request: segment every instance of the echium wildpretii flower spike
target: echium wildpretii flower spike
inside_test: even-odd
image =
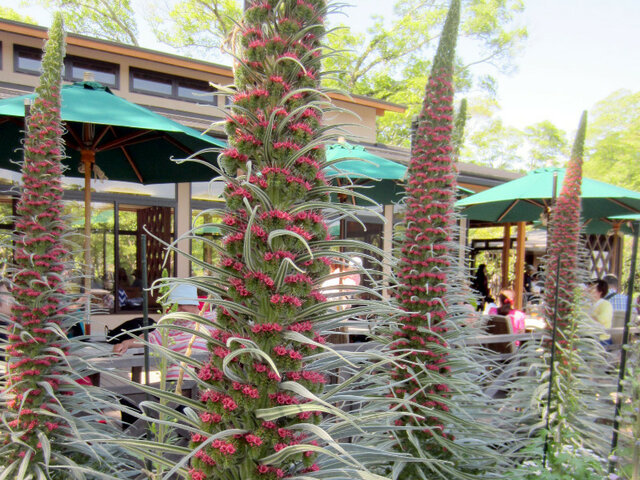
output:
[[[547,266],[545,270],[545,301],[547,318],[551,321],[557,308],[557,322],[558,328],[563,329],[566,325],[573,306],[574,289],[578,286],[578,263],[580,234],[582,166],[584,145],[587,121],[587,113],[583,112],[576,135],[570,159],[567,166],[561,191],[552,209],[548,225],[548,239]],[[556,283],[556,278],[559,278],[557,306],[555,301]]]
[[[222,240],[226,251],[219,263],[227,273],[228,288],[216,315],[221,329],[213,336],[211,361],[199,371],[199,378],[210,385],[199,394],[205,410],[201,415],[201,429],[209,435],[193,434],[191,448],[201,448],[191,462],[190,477],[194,480],[232,478],[268,480],[317,470],[313,449],[316,442],[295,426],[300,423],[319,423],[321,413],[312,408],[286,416],[266,420],[258,416],[257,411],[275,407],[308,403],[309,399],[293,387],[294,382],[315,394],[323,389],[325,376],[306,367],[302,359],[317,347],[300,340],[305,338],[320,344],[325,340],[314,332],[313,317],[303,318],[299,312],[327,299],[317,290],[318,280],[329,272],[328,259],[320,255],[309,255],[305,243],[328,238],[327,226],[320,211],[305,207],[305,203],[327,198],[313,191],[315,187],[327,185],[321,170],[325,151],[317,144],[320,134],[321,111],[315,103],[322,99],[314,89],[319,86],[321,40],[325,32],[323,24],[326,7],[325,0],[261,0],[249,2],[238,33],[239,52],[235,69],[236,93],[226,127],[230,145],[220,156],[219,163],[230,178],[224,193],[228,211],[223,223],[232,231]],[[287,456],[275,454],[288,447],[299,449]],[[222,435],[206,445],[207,438],[217,434]],[[224,431],[234,429],[234,436],[224,436]]]
[[[406,360],[437,374],[445,380],[450,371],[445,342],[439,337],[448,330],[442,323],[447,315],[446,284],[447,279],[445,271],[450,264],[447,256],[454,218],[453,205],[455,198],[456,173],[452,143],[453,117],[453,76],[455,49],[460,18],[460,0],[452,0],[426,89],[425,97],[411,154],[406,191],[406,236],[402,245],[402,254],[398,267],[399,286],[396,299],[406,312],[399,330],[393,333],[393,348],[403,352],[414,351]],[[407,424],[423,427],[411,433],[424,450],[436,458],[446,458],[448,454],[440,439],[452,439],[436,415],[409,420]],[[445,400],[449,395],[449,387],[445,381],[436,383],[418,379],[395,391],[398,397],[416,394],[414,400],[426,409],[448,411]],[[413,452],[412,442],[398,434],[401,440],[400,449]],[[407,370],[397,369],[394,375],[398,381],[413,375]],[[422,468],[408,466],[402,474],[407,478],[419,478],[412,468]]]
[[[57,404],[56,396],[61,383],[60,366],[62,362],[59,328],[65,311],[63,270],[67,251],[60,238],[66,229],[60,219],[62,213],[61,160],[63,153],[61,141],[60,99],[61,77],[65,47],[65,37],[61,15],[55,15],[49,34],[42,63],[42,74],[28,121],[24,153],[22,194],[17,207],[15,263],[11,292],[15,301],[13,306],[7,349],[8,388],[11,399],[8,404],[8,426],[20,441],[5,435],[4,442],[14,442],[15,448],[1,461],[8,465],[21,457],[29,459],[30,466],[43,461],[43,442],[46,437],[51,444],[55,443],[52,439],[68,429],[50,413]]]
[[[467,99],[465,98],[460,101],[460,106],[455,118],[453,136],[452,135],[453,157],[456,162],[459,161],[460,151],[464,142],[464,136],[467,117]]]

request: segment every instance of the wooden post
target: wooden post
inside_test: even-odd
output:
[[[90,335],[91,331],[91,320],[90,316],[91,298],[91,286],[93,275],[91,248],[91,189],[90,191],[92,167],[95,162],[95,151],[86,149],[81,150],[81,160],[84,166],[84,199],[85,213],[84,236],[84,260],[85,264],[84,271],[84,283],[83,292],[85,296],[85,321],[84,326],[86,335]]]
[[[619,232],[620,230],[620,222],[615,222],[613,225],[613,233],[612,237],[609,267],[609,273],[614,274],[619,280],[621,277],[621,262],[622,258],[621,254],[622,250],[622,237]]]
[[[118,276],[120,265],[120,251],[119,244],[120,238],[119,234],[120,226],[119,218],[120,206],[117,200],[114,204],[114,295],[115,299],[114,306],[114,313],[120,313],[119,294],[120,285]]]
[[[190,230],[192,221],[191,212],[191,184],[187,182],[176,184],[176,199],[175,222],[175,239],[179,238]],[[176,275],[180,278],[186,278],[190,276],[190,264],[189,259],[182,255],[175,255],[176,267]],[[191,253],[191,245],[190,241],[185,239],[178,242],[178,248],[183,252]]]
[[[502,271],[501,288],[508,288],[509,284],[508,280],[509,268],[510,245],[511,241],[510,234],[510,230],[511,224],[507,222],[504,226],[503,240],[502,257],[501,266],[502,264]]]
[[[524,279],[525,257],[526,224],[525,222],[517,222],[517,242],[515,272],[515,307],[517,310],[521,310],[523,305]]]

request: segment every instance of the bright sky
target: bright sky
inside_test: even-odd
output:
[[[614,91],[622,88],[637,91],[640,85],[640,36],[640,0],[525,0],[526,8],[522,21],[529,29],[529,38],[523,51],[516,60],[517,71],[507,76],[498,74],[498,97],[502,109],[500,115],[506,124],[521,128],[548,119],[572,136],[582,111],[590,108]],[[390,16],[392,1],[351,0],[354,7],[347,9],[348,18],[337,19],[358,29],[365,29],[370,14],[375,13]],[[34,11],[34,7],[20,7],[20,0],[5,0],[4,5],[32,17],[48,26],[49,18],[46,13]],[[144,47],[161,49],[165,47],[152,43],[152,35],[144,31],[140,38]]]

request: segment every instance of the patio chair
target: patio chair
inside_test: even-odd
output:
[[[625,324],[625,320],[626,312],[624,311],[614,311],[612,322],[612,328],[623,328]],[[621,345],[622,343],[623,333],[616,333],[611,335],[612,345]]]
[[[487,322],[487,333],[493,335],[502,335],[513,334],[511,321],[508,316],[491,315]],[[515,342],[511,341],[509,342],[489,343],[485,345],[485,347],[497,353],[506,355],[507,354],[513,354],[515,351]]]

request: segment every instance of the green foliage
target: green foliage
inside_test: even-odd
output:
[[[181,0],[170,4],[155,3],[145,14],[157,38],[161,41],[174,47],[186,49],[193,54],[217,57],[221,56],[221,48],[235,26],[234,20],[238,20],[242,14],[242,4],[236,0],[214,0],[210,1],[192,0]]]
[[[468,132],[461,152],[463,161],[492,167],[512,170],[527,171],[548,166],[564,166],[569,152],[566,137],[566,133],[558,128],[551,121],[544,121],[528,126],[521,130],[504,123],[500,117],[500,108],[495,99],[487,96],[472,98],[469,108],[469,121],[467,127]]]
[[[0,18],[5,19],[23,22],[33,24],[37,24],[37,22],[31,17],[24,15],[20,14],[11,8],[7,7],[0,6]]]
[[[102,0],[36,0],[40,5],[52,10],[61,12],[68,31],[122,43],[138,46],[138,30],[134,15],[134,11],[130,0],[120,0],[116,1]]]
[[[446,4],[439,2],[413,0],[395,2],[392,18],[375,17],[373,25],[363,34],[354,34],[346,30],[337,30],[329,35],[330,46],[341,53],[327,59],[326,68],[330,71],[336,70],[349,72],[334,82],[353,93],[369,96],[408,106],[406,114],[389,113],[378,119],[378,139],[384,143],[408,146],[411,119],[419,113],[422,99],[422,90],[431,66],[428,60],[434,51],[446,13]],[[472,78],[471,66],[478,63],[488,62],[501,68],[508,68],[510,60],[528,34],[525,29],[516,24],[517,17],[524,7],[522,0],[470,0],[463,3],[463,15],[460,29],[462,42],[474,45],[476,54],[473,58],[459,59],[456,69],[456,86],[459,90],[469,87],[477,81]],[[484,80],[478,79],[481,87]]]
[[[526,461],[517,471],[506,477],[507,479],[530,480],[601,480],[606,477],[606,471],[604,467],[605,462],[603,458],[596,455],[593,451],[582,448],[574,448],[570,446],[566,446],[560,451],[552,454],[549,458],[546,467],[543,467],[539,461]]]
[[[632,92],[628,90],[618,90],[596,104],[590,113],[591,119],[591,124],[587,138],[587,145],[588,159],[585,163],[584,169],[587,176],[640,192],[640,177],[638,167],[640,163],[640,92]]]
[[[517,169],[521,163],[522,134],[518,129],[505,125],[500,118],[491,119],[483,125],[471,127],[470,133],[462,151],[462,161],[479,164],[501,169]]]
[[[627,347],[627,360],[625,378],[622,384],[622,406],[620,422],[618,450],[614,453],[618,460],[619,475],[623,478],[636,480],[640,478],[640,445],[637,441],[640,437],[640,341],[634,336],[630,336],[631,340]],[[637,316],[631,315],[630,327],[640,327],[640,322]]]
[[[529,156],[526,167],[527,170],[532,170],[543,167],[559,167],[564,166],[564,159],[567,153],[568,146],[565,132],[559,129],[549,121],[544,121],[524,128],[524,135],[530,145]]]

